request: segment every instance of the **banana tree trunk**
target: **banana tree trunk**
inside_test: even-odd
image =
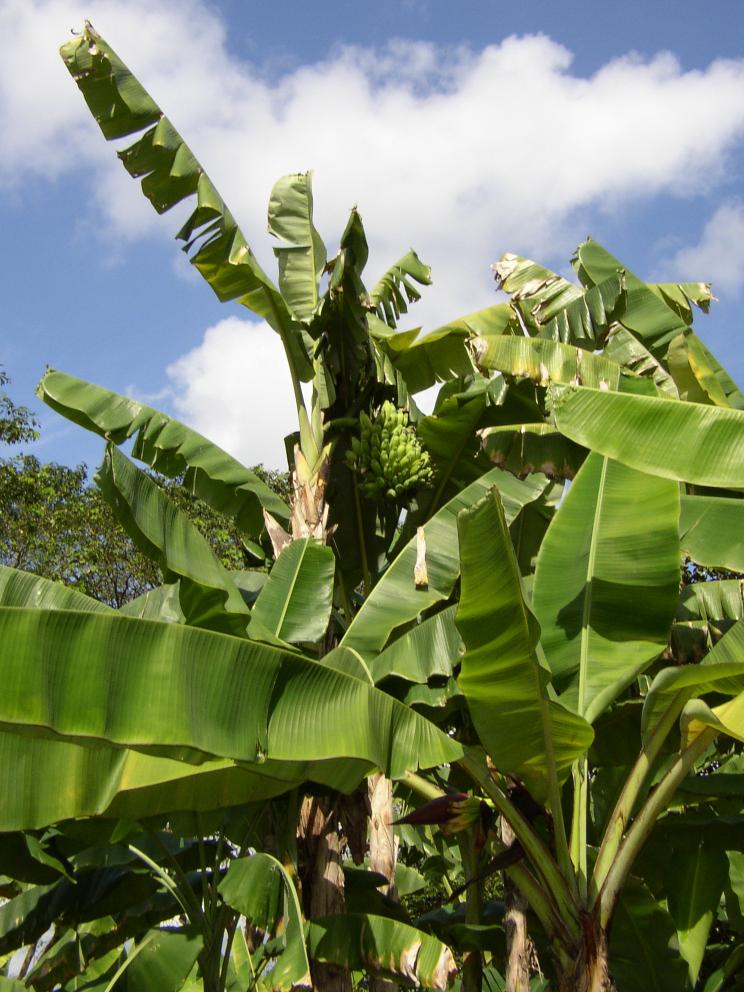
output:
[[[563,976],[560,987],[561,992],[616,992],[616,987],[609,974],[608,947],[608,934],[589,913],[582,915],[582,945],[572,971]]]
[[[368,793],[370,810],[369,829],[369,869],[384,875],[389,884],[381,891],[391,897],[395,897],[395,871],[397,852],[392,822],[392,782],[380,773],[374,773],[368,777]],[[371,977],[369,984],[370,992],[394,992],[399,986],[385,979]]]
[[[506,955],[505,992],[529,992],[530,960],[530,942],[527,929],[527,903],[519,889],[505,871],[503,875],[504,884]],[[514,834],[509,824],[502,817],[500,830],[501,838],[506,847],[511,847],[515,839]]]

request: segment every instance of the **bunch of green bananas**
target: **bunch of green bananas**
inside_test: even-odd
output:
[[[351,448],[346,453],[346,461],[349,467],[360,476],[360,489],[366,496],[396,500],[413,488],[431,484],[433,477],[430,455],[423,448],[413,427],[409,426],[406,412],[395,407],[393,403],[386,400],[373,421],[363,411],[360,415],[360,436],[351,438]]]

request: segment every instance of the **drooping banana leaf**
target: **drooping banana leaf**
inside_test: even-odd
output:
[[[723,497],[681,495],[680,538],[682,550],[695,562],[706,567],[723,568],[744,573],[744,500]]]
[[[114,612],[109,606],[59,582],[50,580],[12,567],[0,565],[0,606],[30,607],[49,610],[64,610],[71,609],[81,611],[108,613]]]
[[[573,478],[579,470],[587,454],[585,448],[572,442],[548,423],[526,423],[485,428],[482,432],[482,446],[490,461],[519,478],[523,479],[536,472],[541,473],[553,480],[562,481]]]
[[[611,330],[603,351],[606,357],[639,376],[652,379],[659,391],[673,398],[679,398],[677,386],[664,365],[629,331],[620,324],[615,324]]]
[[[130,175],[142,178],[142,190],[158,212],[162,213],[191,196],[197,196],[196,208],[176,236],[186,243],[187,252],[199,243],[191,259],[221,301],[236,300],[266,320],[282,338],[289,363],[300,378],[308,382],[312,376],[312,368],[298,323],[278,290],[261,268],[227,207],[202,167],[172,124],[126,66],[100,35],[86,22],[83,33],[61,47],[61,56],[107,140],[144,132],[130,147],[117,154]]]
[[[592,452],[583,464],[551,522],[538,554],[533,593],[533,608],[541,629],[541,641],[556,684],[562,688],[561,701],[591,722],[665,649],[678,598],[680,566],[678,533],[679,486],[671,481],[643,474]]]
[[[744,688],[744,619],[735,623],[699,664],[664,669],[655,676],[644,702],[642,725],[643,738],[647,741],[670,707],[680,712],[685,702],[693,697],[711,693],[728,696],[737,696]]]
[[[553,413],[557,428],[576,442],[641,471],[668,478],[707,486],[727,488],[744,488],[744,411],[623,393],[614,393],[577,386],[555,386],[551,388]]]
[[[461,746],[387,695],[356,679],[273,647],[196,628],[111,615],[1,607],[0,638],[5,688],[0,704],[0,725],[17,732],[118,745],[178,758],[223,757],[248,763],[321,761],[344,757],[351,760],[354,776],[377,766],[394,778],[415,766],[430,767],[460,756]]]
[[[404,979],[420,988],[446,990],[456,974],[457,967],[451,950],[434,936],[391,918],[359,913],[348,913],[315,919],[309,925],[308,940],[311,956],[317,960],[334,964],[354,970],[363,970],[372,974]]]
[[[377,344],[387,355],[405,382],[409,392],[414,394],[439,382],[446,382],[450,379],[472,375],[476,370],[468,345],[470,337],[522,333],[515,314],[508,304],[497,304],[453,321],[422,336],[419,329],[390,334],[373,324],[370,328]]]
[[[269,202],[268,219],[268,231],[285,244],[274,247],[279,269],[279,285],[282,295],[295,315],[303,321],[309,321],[319,300],[319,283],[326,261],[326,248],[313,223],[313,206],[311,173],[283,176],[273,187]]]
[[[730,700],[713,708],[701,699],[694,699],[686,704],[680,720],[682,743],[684,747],[688,747],[708,728],[715,730],[719,734],[724,734],[738,741],[744,742],[744,688]]]
[[[688,964],[690,986],[695,987],[711,929],[728,875],[728,860],[724,851],[720,849],[712,849],[704,845],[701,838],[694,851],[675,853],[675,857],[668,863],[665,880],[668,907],[676,927],[681,955]]]
[[[255,474],[206,438],[177,421],[132,399],[55,370],[48,370],[38,385],[37,394],[45,403],[70,420],[119,445],[134,435],[132,456],[170,478],[184,475],[184,486],[215,509],[234,517],[241,530],[249,536],[257,537],[264,527],[263,507],[282,522],[289,520],[289,509],[282,499]]]
[[[461,566],[461,591],[456,622],[466,647],[458,683],[467,701],[479,737],[499,771],[516,775],[536,796],[545,797],[549,778],[554,775],[563,781],[574,761],[588,749],[594,735],[588,722],[549,697],[550,673],[538,644],[539,627],[526,602],[502,504],[496,489],[476,504],[458,515],[458,525]]]
[[[421,296],[414,282],[424,285],[431,285],[431,268],[423,263],[414,251],[409,251],[383,274],[370,292],[370,301],[379,319],[384,321],[390,328],[395,328],[401,315],[407,313],[409,304],[417,302]]]
[[[225,876],[219,884],[219,892],[226,903],[245,917],[255,927],[280,941],[282,949],[271,972],[271,991],[279,992],[310,987],[309,964],[306,951],[302,915],[295,885],[280,862],[269,854],[258,852],[250,857],[242,857],[232,861]]]
[[[486,409],[487,398],[485,393],[479,393],[468,401],[460,403],[455,396],[439,404],[433,414],[421,418],[416,426],[418,434],[430,456],[435,475],[431,495],[422,494],[420,499],[430,512],[484,474],[489,467],[488,462],[481,454],[477,430]]]
[[[413,537],[395,559],[367,598],[347,630],[341,643],[356,650],[367,661],[381,652],[395,628],[414,619],[424,610],[449,598],[459,575],[459,560],[457,536],[457,516],[460,510],[473,504],[495,486],[500,489],[508,523],[512,522],[525,505],[538,498],[547,486],[547,479],[536,475],[522,482],[499,469],[493,469],[455,496],[424,525],[428,582],[426,588],[417,588],[414,573],[417,556],[417,537]]]
[[[559,341],[511,336],[475,338],[473,343],[479,366],[498,371],[520,378],[529,378],[542,385],[547,385],[548,381],[616,390],[620,379],[621,367],[612,360]]]
[[[685,332],[681,333],[670,342],[667,355],[667,365],[676,385],[681,399],[690,402],[712,404],[723,407],[731,406],[701,346],[702,344],[689,327]]]
[[[185,623],[186,619],[180,604],[180,582],[174,582],[157,587],[144,593],[120,607],[118,612],[125,615],[142,619],[157,620],[178,623]]]
[[[447,677],[452,675],[454,666],[458,663],[465,648],[455,624],[456,606],[451,606],[417,624],[390,644],[385,650],[370,660],[369,669],[375,684],[388,677],[392,676],[416,683],[426,683],[432,676]]]
[[[712,297],[710,283],[702,282],[691,282],[687,283],[648,283],[649,288],[663,299],[667,305],[677,310],[687,323],[691,324],[693,320],[692,305],[696,306],[706,314],[709,310]]]
[[[167,582],[179,578],[179,603],[188,624],[226,630],[237,633],[245,631],[250,613],[228,572],[214,554],[207,541],[191,521],[148,476],[127,459],[113,443],[108,443],[104,460],[95,477],[104,496],[112,506],[119,520],[136,545],[162,569]]]
[[[321,638],[327,629],[332,605],[335,562],[333,551],[310,538],[290,542],[282,551],[274,565],[267,581],[261,590],[252,611],[253,621],[259,623],[280,640],[290,643],[312,642]]]

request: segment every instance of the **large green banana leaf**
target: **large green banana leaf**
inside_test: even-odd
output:
[[[226,874],[219,885],[219,891],[224,901],[241,914],[254,926],[280,941],[282,949],[271,972],[271,992],[310,987],[309,964],[306,951],[302,915],[295,885],[280,862],[269,854],[258,852],[250,857],[242,857],[232,861]]]
[[[313,222],[313,205],[311,173],[289,175],[281,178],[273,187],[269,203],[268,218],[268,231],[285,244],[274,247],[279,269],[279,285],[282,295],[295,315],[304,321],[309,321],[319,300],[319,283],[327,258],[325,246]]]
[[[30,573],[7,566],[0,565],[0,605],[12,607],[32,607],[45,610],[71,610],[107,613],[114,612],[109,606],[61,583],[40,577]]]
[[[641,471],[668,478],[708,486],[727,488],[744,487],[744,411],[623,393],[614,393],[577,386],[554,386],[551,390],[555,422],[560,431],[576,442]]]
[[[410,393],[416,393],[439,382],[445,382],[451,379],[471,375],[476,371],[468,345],[470,337],[522,333],[516,316],[508,304],[497,304],[486,309],[474,312],[444,325],[422,336],[419,329],[392,334],[377,324],[371,325],[371,331],[379,347],[383,349],[404,381]]]
[[[429,506],[433,508],[441,504],[442,498],[447,499],[482,475],[488,468],[488,462],[480,453],[479,437],[476,432],[486,408],[487,399],[485,393],[481,393],[462,403],[455,396],[439,404],[432,415],[421,418],[417,424],[417,431],[425,449],[429,452],[435,472],[435,482]],[[427,499],[423,495],[422,503]]]
[[[127,459],[113,443],[109,442],[103,462],[95,478],[102,492],[131,538],[146,555],[160,566],[167,580],[180,579],[179,600],[187,623],[196,626],[215,627],[237,633],[245,631],[250,612],[228,572],[214,554],[205,538],[191,521],[148,476]],[[229,619],[225,614],[236,615]]]
[[[5,690],[0,701],[0,725],[17,732],[112,744],[198,761],[200,756],[222,757],[249,763],[276,761],[301,762],[345,758],[381,769],[394,779],[417,765],[429,767],[458,758],[462,748],[418,715],[370,685],[274,647],[192,627],[108,615],[2,607],[0,611],[0,639]]]
[[[363,970],[371,973],[403,979],[419,988],[441,990],[447,989],[455,976],[457,967],[451,950],[435,937],[397,920],[367,913],[347,913],[342,915],[324,917],[311,921],[308,932],[308,942],[312,958],[355,970]]]
[[[86,22],[83,33],[61,47],[61,56],[107,140],[120,138],[144,131],[134,144],[117,154],[131,176],[142,177],[142,190],[160,214],[193,195],[197,198],[196,208],[176,236],[186,242],[186,251],[201,241],[191,260],[221,300],[236,300],[265,319],[281,336],[289,361],[298,375],[308,382],[312,376],[312,368],[298,323],[278,290],[261,268],[227,207],[202,167],[180,135],[150,96],[101,36]]]
[[[289,643],[311,642],[320,639],[327,629],[332,605],[335,562],[333,551],[310,538],[290,542],[282,551],[272,569],[268,580],[261,590],[253,608],[253,622],[258,622],[278,638]]]
[[[175,582],[157,587],[144,593],[120,607],[118,613],[142,619],[157,620],[179,623],[185,623],[185,617],[180,604],[180,582]]]
[[[341,643],[356,650],[367,661],[381,652],[395,628],[414,619],[424,610],[450,597],[460,573],[457,537],[457,516],[459,511],[475,503],[495,485],[500,489],[508,522],[513,521],[525,505],[538,498],[548,485],[543,476],[534,476],[522,482],[499,469],[493,469],[455,496],[424,525],[428,584],[426,588],[417,588],[414,577],[417,554],[417,538],[413,537],[396,558],[373,589],[349,627]]]
[[[160,928],[150,931],[150,937],[126,970],[126,984],[127,992],[181,992],[203,946],[203,936],[192,928],[182,927],[177,929],[167,928]]]
[[[591,722],[665,649],[677,603],[679,584],[679,486],[671,481],[641,473],[592,452],[578,473],[548,529],[538,554],[533,593],[533,608],[541,627],[541,642],[556,683],[564,689],[560,700]]]
[[[370,292],[370,302],[374,308],[379,319],[384,321],[390,328],[395,328],[401,315],[407,312],[408,304],[416,302],[422,297],[413,282],[417,282],[421,285],[431,285],[431,267],[423,264],[414,251],[409,251],[382,275]]]
[[[671,707],[680,712],[684,703],[692,697],[712,693],[728,696],[737,696],[744,688],[744,619],[735,623],[709,652],[702,663],[663,669],[655,676],[645,700],[643,709],[642,730],[644,741],[648,739]]]
[[[744,573],[744,500],[723,497],[683,495],[681,499],[680,538],[682,550],[694,561],[703,566],[728,569]]]
[[[458,682],[468,704],[480,740],[501,772],[514,774],[535,793],[544,798],[550,777],[566,778],[573,762],[588,749],[594,734],[586,720],[549,697],[550,673],[538,645],[539,628],[526,602],[502,504],[496,489],[471,508],[463,510],[458,517],[461,568],[461,592],[456,621],[466,647]]]
[[[263,507],[280,520],[289,520],[289,510],[284,501],[255,474],[206,438],[179,422],[154,409],[132,399],[58,371],[48,370],[40,382],[36,392],[43,401],[68,419],[117,444],[135,436],[131,455],[168,477],[184,476],[184,486],[214,508],[235,518],[237,524],[248,536],[257,537],[263,529]]]
[[[674,945],[675,930],[674,923],[665,905],[638,879],[631,878],[619,900],[611,931],[609,949],[610,967],[619,992],[680,992],[685,988],[686,966]]]
[[[619,365],[607,358],[559,341],[511,336],[492,337],[475,338],[474,345],[479,366],[518,377],[529,378],[545,386],[550,381],[561,383],[574,383],[591,387],[617,390],[620,377],[621,369]]]

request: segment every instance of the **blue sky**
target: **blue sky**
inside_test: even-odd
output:
[[[247,461],[281,465],[282,435],[294,427],[291,397],[276,337],[241,308],[221,305],[186,263],[173,240],[178,215],[156,216],[100,134],[55,52],[86,16],[131,67],[191,145],[234,212],[263,265],[274,272],[265,216],[271,185],[283,173],[313,169],[317,223],[332,255],[350,206],[360,207],[370,242],[369,282],[411,246],[433,267],[434,283],[411,314],[410,325],[431,328],[495,300],[490,264],[507,250],[525,254],[565,272],[573,247],[589,233],[648,279],[710,279],[719,302],[695,326],[740,382],[744,382],[741,316],[744,272],[744,7],[740,0],[714,0],[704,7],[690,2],[446,2],[442,0],[382,0],[376,3],[257,3],[246,0],[89,0],[1,0],[0,27],[9,44],[0,67],[0,213],[4,236],[0,361],[12,378],[12,397],[39,410],[44,432],[36,451],[41,459],[98,464],[102,443],[36,403],[32,389],[47,364],[145,400],[188,422]]]

